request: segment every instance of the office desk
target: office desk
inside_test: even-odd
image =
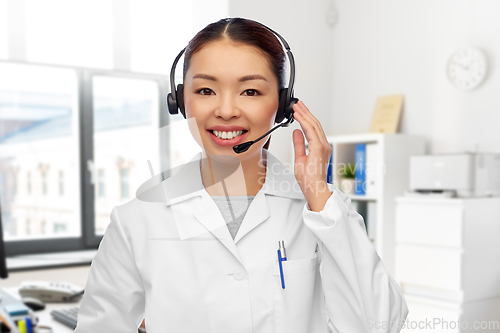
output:
[[[73,307],[79,307],[81,301],[73,303],[51,303],[47,304],[45,309],[41,311],[36,311],[35,314],[39,318],[38,325],[42,326],[51,327],[53,333],[66,333],[73,332],[73,329],[53,319],[50,313],[52,310],[59,309],[67,309]],[[17,291],[17,288],[3,288],[8,292],[14,295]],[[40,333],[49,332],[46,330],[40,330]]]
[[[61,282],[66,282],[80,286],[84,288],[86,283],[90,267],[91,266],[81,266],[62,268],[15,272],[9,273],[9,277],[4,280],[0,280],[0,284],[4,289],[12,294],[16,293],[19,286],[23,281],[33,280]],[[39,319],[39,324],[52,327],[54,333],[60,333],[73,332],[72,329],[52,319],[50,312],[55,309],[64,309],[80,306],[80,301],[73,303],[48,303],[44,310],[35,312]]]

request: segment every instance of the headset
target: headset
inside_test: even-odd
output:
[[[286,127],[294,121],[293,112],[293,105],[297,103],[298,99],[294,97],[293,92],[295,77],[295,63],[292,51],[284,38],[279,34],[270,28],[260,23],[259,24],[275,35],[282,43],[288,57],[290,65],[290,71],[288,87],[281,89],[279,93],[279,104],[275,118],[275,122],[279,124],[260,137],[252,141],[245,142],[234,146],[233,149],[238,154],[242,153],[248,150],[250,146],[259,141],[275,130],[281,127]],[[184,89],[183,83],[175,86],[175,70],[180,59],[187,48],[183,48],[175,59],[171,69],[170,76],[171,93],[168,94],[167,98],[167,102],[169,113],[173,115],[179,112],[186,118],[183,93]]]

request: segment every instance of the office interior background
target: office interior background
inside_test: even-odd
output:
[[[259,21],[279,32],[290,44],[296,63],[295,96],[303,100],[320,122],[329,138],[341,137],[340,142],[368,134],[378,96],[402,94],[405,98],[397,135],[421,138],[424,154],[500,153],[500,102],[498,98],[500,46],[500,2],[493,0],[363,0],[263,1],[219,0],[215,1],[107,0],[66,1],[60,0],[0,0],[0,195],[5,245],[8,256],[96,249],[107,225],[112,207],[132,199],[137,189],[154,174],[181,165],[197,151],[181,115],[168,116],[164,98],[170,90],[168,75],[175,56],[201,28],[221,18],[239,16]],[[409,254],[408,247],[421,245],[402,238],[390,241],[390,270],[402,287],[416,316],[427,317],[445,313],[454,318],[483,318],[478,312],[500,321],[500,280],[497,265],[484,257],[497,258],[498,246],[477,253],[476,264],[469,267],[467,254],[475,240],[467,242],[467,232],[474,233],[475,220],[467,222],[468,215],[464,212],[456,244],[451,245],[448,230],[438,230],[440,237],[425,244],[458,251],[458,258],[423,248],[422,256]],[[458,89],[449,79],[446,68],[455,51],[470,48],[482,50],[487,62],[486,75],[482,83],[473,90]],[[444,273],[417,281],[404,280],[408,273],[398,271],[397,249],[400,244],[401,253],[416,261],[442,254],[446,266],[457,259],[459,267],[449,276]],[[273,133],[270,151],[285,164],[293,165],[292,132],[296,124]],[[405,177],[389,173],[383,176],[398,185],[398,192],[384,197],[389,216],[397,219],[397,201],[409,188],[408,172],[409,162],[404,161]],[[496,200],[484,204],[493,211],[481,213],[486,221],[481,226],[484,238],[497,236],[500,219]],[[473,279],[474,269],[488,276],[485,281]],[[446,220],[446,212],[427,202],[425,207],[431,207]],[[394,220],[390,228],[408,225]],[[393,238],[406,232],[389,231]],[[468,202],[458,200],[466,213]],[[37,270],[29,272],[36,281]],[[176,79],[180,82],[182,78],[178,69]]]

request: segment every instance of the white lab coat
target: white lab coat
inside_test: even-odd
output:
[[[310,211],[292,173],[268,152],[265,184],[255,197],[233,241],[219,209],[202,185],[198,160],[186,165],[180,173],[153,187],[145,196],[148,200],[135,199],[112,210],[111,220],[92,263],[78,318],[77,333],[135,333],[144,317],[148,333],[212,332],[217,333],[260,333],[399,332],[397,325],[406,319],[408,309],[399,287],[388,273],[367,236],[362,217],[353,209],[347,196],[335,188],[321,213]],[[288,261],[283,262],[285,290],[281,286],[277,255],[278,243],[284,239]]]

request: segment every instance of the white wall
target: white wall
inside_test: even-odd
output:
[[[333,3],[331,0],[315,0],[311,1],[293,0],[257,0],[253,1],[235,0],[229,0],[229,15],[233,17],[238,16],[258,21],[268,26],[279,33],[286,39],[292,50],[296,64],[296,73],[295,96],[303,101],[322,123],[327,131],[331,128],[332,116],[332,101],[331,97],[332,87],[332,52],[333,30],[328,24],[327,16]],[[270,151],[284,163],[293,163],[293,155],[292,132],[297,125],[296,121],[293,127],[278,130],[272,134]]]
[[[500,84],[497,62],[500,57],[500,0],[336,0],[340,20],[333,30],[333,77],[331,129],[330,135],[368,132],[377,96],[401,93],[406,96],[400,132],[427,136],[429,153],[449,153],[475,149],[477,143],[480,152],[500,152],[500,102],[498,91]],[[476,47],[485,51],[489,64],[489,72],[485,82],[473,91],[465,92],[456,89],[448,82],[445,69],[447,61],[453,52],[463,47]]]

